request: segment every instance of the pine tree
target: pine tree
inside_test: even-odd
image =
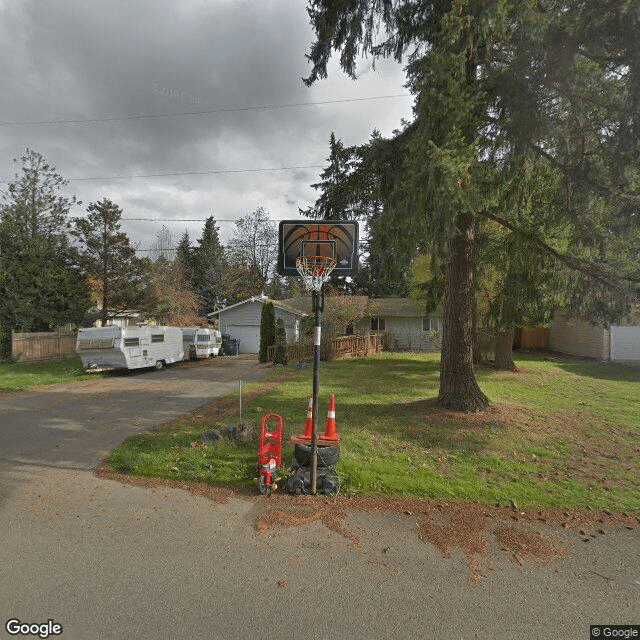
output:
[[[276,342],[276,323],[274,306],[272,302],[268,302],[263,305],[261,314],[260,337],[259,360],[261,362],[267,362],[267,353],[268,347],[273,346]]]
[[[566,0],[543,6],[536,0],[512,3],[498,1],[462,0],[450,3],[407,0],[393,4],[353,0],[347,9],[328,0],[313,1],[308,11],[317,37],[308,56],[314,65],[308,85],[325,76],[332,51],[341,51],[340,66],[355,78],[355,62],[361,54],[394,56],[399,61],[410,50],[408,69],[409,86],[416,96],[414,121],[404,129],[404,172],[393,188],[393,214],[404,221],[404,229],[423,229],[445,269],[443,335],[439,405],[463,411],[481,411],[489,402],[477,385],[473,367],[473,332],[477,284],[474,280],[476,233],[480,218],[490,220],[513,232],[518,243],[524,242],[573,270],[577,281],[589,282],[594,295],[586,298],[597,303],[606,288],[613,310],[639,293],[638,258],[629,249],[629,238],[638,239],[638,182],[640,78],[636,57],[640,31],[637,4],[616,0],[600,4]],[[560,183],[547,206],[555,217],[552,225],[519,220],[515,210],[502,210],[493,192],[511,178],[508,162],[528,152],[544,159]],[[559,240],[552,230],[565,227]]]
[[[205,222],[202,234],[198,241],[198,245],[191,251],[191,283],[200,300],[201,314],[213,312],[225,300],[227,287],[225,275],[227,268],[225,253],[219,238],[219,230],[212,215]]]
[[[0,213],[0,326],[21,331],[47,331],[55,327],[69,323],[80,324],[86,320],[91,303],[87,276],[80,266],[77,251],[69,243],[69,212],[72,205],[77,203],[75,196],[71,198],[61,196],[59,192],[68,184],[37,152],[28,149],[21,159],[21,172],[8,187]]]
[[[281,318],[277,318],[275,326],[275,343],[276,347],[273,360],[274,365],[275,364],[287,365],[289,361],[286,340],[286,331],[283,319]]]
[[[145,261],[136,257],[136,253],[126,233],[121,230],[122,209],[106,197],[97,202],[90,203],[87,209],[87,218],[76,218],[73,234],[79,242],[82,262],[90,276],[98,283],[101,301],[101,324],[105,327],[110,314],[142,306],[147,272]]]

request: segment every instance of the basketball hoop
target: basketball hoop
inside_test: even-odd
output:
[[[337,263],[336,258],[325,256],[300,256],[296,258],[296,268],[302,279],[306,289],[318,292],[320,292],[324,283],[329,279],[330,275]]]

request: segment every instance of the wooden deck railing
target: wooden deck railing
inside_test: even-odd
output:
[[[371,334],[364,336],[344,336],[331,339],[321,349],[321,357],[325,360],[371,355],[383,350],[383,336],[378,334]],[[289,362],[298,362],[311,361],[313,357],[313,345],[305,344],[289,344],[287,348]],[[267,361],[273,361],[276,346],[270,346],[267,350]]]

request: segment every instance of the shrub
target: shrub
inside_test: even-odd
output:
[[[260,338],[259,361],[263,363],[267,361],[267,348],[275,344],[276,331],[275,312],[274,306],[272,302],[268,302],[263,305],[261,316]]]

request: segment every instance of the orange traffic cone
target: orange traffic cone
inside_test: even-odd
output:
[[[305,425],[305,431],[304,438],[312,439],[313,429],[313,396],[311,396],[309,400]]]
[[[324,433],[321,440],[330,441],[339,441],[340,439],[337,433],[336,426],[336,415],[335,411],[336,407],[334,394],[330,394],[329,406],[326,424]]]

